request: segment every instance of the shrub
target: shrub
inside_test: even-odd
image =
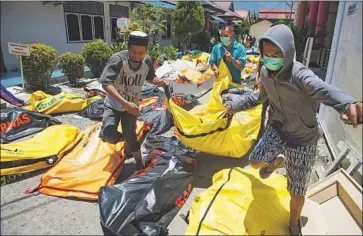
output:
[[[157,43],[149,45],[148,49],[148,53],[149,55],[152,59],[154,62],[155,60],[160,61],[161,59],[161,49],[159,43]]]
[[[133,31],[141,31],[142,29],[142,27],[135,21],[131,21],[129,25],[127,26],[126,27],[126,32],[124,33],[126,41],[128,41],[129,34]]]
[[[110,47],[112,51],[112,54],[125,50],[127,50],[127,46],[126,42],[119,42],[121,43],[116,44],[118,43],[114,44],[110,44]]]
[[[95,77],[99,77],[101,74],[107,62],[112,55],[112,51],[108,43],[104,42],[101,38],[97,40],[93,41],[84,45],[82,50],[82,54],[85,59],[85,62],[87,66],[88,66]]]
[[[70,52],[67,52],[60,55],[58,60],[59,62],[59,66],[62,71],[68,79],[71,84],[77,84],[78,80],[78,79],[82,77],[84,73],[84,70],[85,60],[81,54],[74,53]]]
[[[47,87],[56,63],[57,54],[55,49],[51,46],[40,43],[35,43],[30,45],[30,56],[23,56],[22,60],[23,64],[24,81],[27,89],[36,90],[43,90]]]
[[[195,42],[197,45],[198,49],[205,52],[209,52],[210,41],[210,37],[206,31],[203,31],[198,34],[198,35],[194,37]]]
[[[164,59],[169,60],[175,60],[177,59],[177,55],[178,49],[172,46],[167,46],[162,49],[164,50],[162,50],[165,55],[164,54]]]

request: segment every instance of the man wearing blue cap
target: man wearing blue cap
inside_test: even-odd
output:
[[[136,162],[137,169],[142,169],[143,165],[141,156],[140,145],[137,139],[136,132],[136,119],[140,114],[138,104],[142,90],[142,86],[145,81],[160,86],[168,86],[167,82],[156,78],[152,58],[147,54],[148,42],[148,35],[140,31],[135,31],[130,33],[128,41],[128,50],[121,51],[112,55],[104,69],[99,81],[102,85],[107,94],[104,102],[105,108],[103,115],[103,123],[100,137],[105,141],[111,143],[116,143],[120,141],[123,136],[126,143],[125,153],[130,152],[134,158]],[[123,134],[117,131],[117,127],[121,121]]]

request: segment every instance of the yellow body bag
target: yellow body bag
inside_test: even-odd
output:
[[[43,194],[61,197],[74,197],[85,200],[97,200],[100,187],[107,185],[113,184],[121,172],[125,160],[124,149],[124,140],[114,144],[104,142],[98,137],[101,130],[102,122],[99,122],[83,132],[82,140],[55,166],[50,169],[42,176],[40,185],[31,191],[32,192],[37,190]],[[137,121],[137,126],[136,130],[138,139],[140,139],[143,133],[143,122]],[[118,130],[122,132],[121,125]]]
[[[65,125],[59,125],[51,126],[36,135],[32,138],[28,140],[7,144],[1,144],[1,176],[13,175],[18,174],[22,174],[49,167],[57,163],[63,156],[68,151],[74,147],[80,139],[81,135],[78,129],[74,126],[63,124]]]
[[[81,97],[71,93],[62,92],[54,96],[47,94],[42,91],[37,91],[30,95],[29,102],[31,104],[22,108],[33,111],[37,111],[44,114],[52,114],[70,112],[76,112],[82,110],[91,103],[103,98],[101,96],[97,96],[90,98]]]
[[[185,235],[289,235],[287,227],[289,219],[289,207],[290,197],[286,188],[287,184],[286,177],[273,173],[268,179],[260,179],[258,170],[252,169],[233,168],[222,170],[213,175],[213,185],[203,192],[196,196],[189,212],[189,225],[186,231]]]
[[[246,111],[239,112],[233,115],[229,114],[222,103],[221,93],[228,88],[231,76],[225,63],[221,60],[219,68],[219,76],[216,81],[211,92],[209,103],[206,105],[197,106],[189,112],[178,106],[170,98],[168,104],[169,110],[173,117],[175,126],[177,129],[177,135],[181,142],[185,145],[196,150],[216,155],[220,155],[228,157],[239,158],[246,154],[252,146],[254,141],[257,137],[260,129],[262,104]]]
[[[194,62],[200,61],[201,62],[204,64],[207,64],[210,56],[210,54],[205,52],[201,52],[201,53],[194,55],[185,55],[180,59],[184,60],[188,60]]]

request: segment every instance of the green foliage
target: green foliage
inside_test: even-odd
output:
[[[147,3],[142,4],[137,4],[133,10],[131,16],[131,20],[135,22],[141,26],[141,30],[147,34],[152,36],[153,43],[155,43],[160,33],[165,33],[167,29],[167,21],[164,17],[171,12],[168,9]]]
[[[167,46],[163,48],[162,51],[165,54],[164,57],[165,60],[175,60],[177,59],[177,55],[178,49],[172,46]]]
[[[198,49],[205,52],[209,52],[210,51],[209,46],[210,41],[210,37],[207,32],[203,31],[196,35],[195,38],[195,42],[198,46]]]
[[[258,15],[256,11],[253,11],[253,13],[252,11],[247,19],[247,24],[250,29],[250,26],[260,21],[260,18],[259,20]]]
[[[65,52],[67,53],[62,53],[59,57],[58,61],[60,69],[62,69],[62,71],[68,79],[71,84],[77,84],[79,78],[83,77],[84,73],[84,70],[85,60],[81,54],[70,52]]]
[[[125,42],[121,42],[117,44],[110,44],[110,49],[112,50],[112,54],[125,50],[127,50],[127,43]]]
[[[82,49],[82,54],[85,59],[85,62],[87,66],[88,66],[95,77],[99,77],[101,74],[107,62],[111,56],[112,55],[112,51],[108,43],[104,42],[102,39],[98,39],[84,45]]]
[[[36,90],[43,90],[47,87],[56,63],[57,54],[55,49],[51,46],[40,43],[35,43],[30,45],[30,56],[23,56],[22,58],[24,78],[25,83],[27,89]]]
[[[148,48],[148,54],[153,60],[154,62],[155,60],[160,61],[162,59],[161,54],[161,49],[159,43],[153,43],[155,44],[151,44]]]
[[[237,36],[236,38],[237,40],[239,36],[245,35],[250,33],[250,26],[248,21],[243,21],[242,23],[235,25],[235,35]]]
[[[204,9],[199,1],[192,2],[188,2],[178,1],[175,9],[172,14],[172,19],[174,30],[175,36],[179,38],[184,44],[184,51],[186,51],[186,47],[191,37],[198,35],[202,31],[204,27],[205,22]]]
[[[210,49],[212,50],[213,48],[217,43],[217,42],[215,37],[211,37],[209,44]]]
[[[141,31],[142,29],[140,25],[135,21],[131,21],[129,25],[126,27],[125,38],[126,36],[126,40],[127,42],[130,33],[134,31]]]
[[[296,60],[301,62],[303,58],[303,54],[304,52],[305,46],[307,39],[307,28],[305,25],[300,31],[295,25],[291,24],[289,26],[293,33],[294,37],[295,46],[296,54]]]

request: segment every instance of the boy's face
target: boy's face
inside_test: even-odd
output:
[[[283,55],[280,49],[275,45],[269,42],[263,42],[263,46],[262,44],[263,50],[263,55],[268,57],[279,58],[283,58]]]
[[[146,46],[142,46],[130,45],[129,48],[129,54],[131,61],[135,62],[136,63],[140,63],[144,58],[147,52],[147,48]]]

